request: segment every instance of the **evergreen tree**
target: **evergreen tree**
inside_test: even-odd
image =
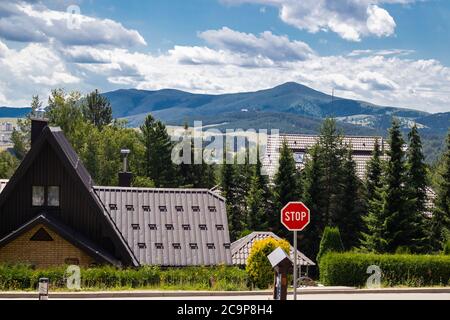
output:
[[[321,259],[325,254],[332,252],[344,252],[344,246],[341,237],[340,231],[338,227],[325,227],[322,238],[320,244],[320,249],[316,259],[319,264]]]
[[[17,158],[12,155],[7,151],[3,151],[1,152],[0,153],[0,179],[10,179],[12,175],[13,175],[19,164],[19,162]]]
[[[394,118],[389,134],[389,148],[388,153],[389,159],[386,168],[385,178],[386,180],[386,193],[383,202],[383,207],[385,218],[387,249],[390,252],[394,252],[398,247],[411,245],[412,238],[411,233],[415,227],[409,213],[410,205],[407,200],[407,194],[405,188],[406,179],[405,156],[404,147],[405,143],[400,128],[400,124],[398,120]]]
[[[86,96],[85,100],[82,106],[82,111],[84,118],[93,124],[98,128],[101,129],[103,126],[108,125],[112,122],[112,108],[108,99],[100,94],[97,89]]]
[[[356,173],[356,164],[353,159],[353,153],[351,148],[348,148],[346,158],[344,161],[342,171],[342,190],[341,205],[338,209],[338,212],[335,223],[342,232],[342,239],[344,246],[347,250],[359,246],[360,233],[362,230],[362,214],[365,210],[365,205],[364,198],[362,195],[362,185]]]
[[[334,225],[341,219],[336,215],[339,215],[341,211],[343,191],[342,192],[343,168],[343,164],[345,156],[345,149],[343,145],[343,135],[338,131],[335,119],[326,119],[322,125],[320,133],[320,139],[318,144],[319,150],[320,163],[322,167],[322,176],[320,179],[324,187],[322,195],[323,199],[323,206],[320,210],[325,220],[325,225]]]
[[[298,180],[298,175],[293,154],[286,141],[283,142],[280,152],[280,157],[278,170],[275,177],[274,184],[274,192],[276,209],[269,220],[274,232],[277,233],[286,234],[285,227],[281,228],[281,222],[279,218],[279,213],[285,205],[292,201],[300,201],[300,183]]]
[[[226,207],[229,225],[231,241],[238,240],[246,226],[245,223],[246,217],[242,202],[241,185],[240,187],[241,180],[239,174],[237,165],[224,162],[221,168],[221,182],[222,194],[226,199]]]
[[[254,168],[250,183],[250,190],[247,199],[248,221],[248,229],[255,231],[260,231],[267,230],[269,222],[269,217],[272,211],[271,195],[268,184],[269,184],[267,176],[262,174],[262,164],[259,155],[259,146],[257,149],[257,162]]]
[[[315,145],[309,152],[309,156],[302,176],[303,194],[303,198],[304,202],[311,211],[311,221],[307,228],[306,232],[302,232],[300,235],[300,242],[302,245],[302,250],[307,256],[314,257],[318,254],[320,239],[325,227],[325,218],[321,209],[324,207],[323,200],[324,185],[321,183],[323,174],[323,168],[319,152],[319,146]]]
[[[407,196],[410,202],[409,213],[411,222],[414,226],[414,228],[411,232],[411,243],[413,251],[418,252],[425,252],[429,249],[427,245],[428,241],[427,234],[427,222],[424,214],[426,209],[425,205],[427,198],[427,174],[425,162],[425,158],[422,151],[422,144],[417,125],[414,125],[409,134],[409,147],[407,155],[407,162],[406,166],[407,170],[406,185]]]
[[[430,240],[432,248],[436,251],[441,250],[444,243],[450,239],[450,130],[447,137],[447,149],[443,157],[443,165],[438,184],[437,196],[435,200],[435,207],[433,211],[433,216],[431,221]]]
[[[170,137],[167,132],[165,125],[159,121],[157,121],[149,114],[146,118],[143,125],[141,126],[142,138],[145,149],[145,161],[146,175],[154,182],[156,187],[177,187],[179,182],[177,168],[172,161],[172,151],[173,145]]]

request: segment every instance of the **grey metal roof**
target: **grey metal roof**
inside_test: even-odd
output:
[[[95,192],[109,214],[141,265],[179,266],[232,264],[227,216],[224,199],[208,190],[198,189],[160,189],[105,187],[94,187]]]
[[[271,232],[254,232],[242,238],[231,244],[232,260],[234,265],[246,265],[250,252],[255,242],[261,240],[268,238],[273,238],[278,240],[282,239]],[[304,254],[297,250],[297,260],[299,265],[307,266],[305,265],[313,266],[316,264],[307,257]],[[294,255],[294,249],[291,245],[290,256],[293,261]]]
[[[268,175],[272,178],[275,176],[278,166],[280,154],[280,149],[284,140],[286,140],[289,148],[294,152],[305,153],[319,141],[320,136],[316,135],[286,134],[282,134],[278,135],[268,135],[266,149],[263,161],[263,168]],[[353,153],[353,158],[356,164],[356,170],[359,178],[364,179],[365,177],[367,165],[371,158],[371,154],[374,149],[376,140],[378,139],[380,146],[385,150],[389,147],[383,137],[351,136],[345,136],[343,139],[343,144],[352,146]],[[303,169],[305,162],[296,164],[299,169]],[[306,154],[305,159],[306,160],[308,156]]]

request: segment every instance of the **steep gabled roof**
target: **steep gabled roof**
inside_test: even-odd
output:
[[[63,238],[88,254],[99,262],[102,263],[108,263],[117,266],[121,265],[120,261],[119,261],[103,250],[86,238],[60,222],[56,218],[43,214],[36,217],[25,224],[2,239],[0,239],[0,247],[4,246],[35,226],[42,224],[54,231]]]
[[[161,189],[139,188],[101,187],[93,187],[100,200],[106,207],[113,220],[128,243],[141,264],[146,265],[176,266],[232,264],[231,257],[230,242],[225,204],[225,199],[205,189]]]
[[[0,207],[3,205],[32,164],[40,153],[47,142],[53,149],[69,173],[75,181],[79,181],[84,187],[88,195],[86,201],[90,201],[97,207],[105,222],[106,227],[110,228],[113,237],[118,248],[127,259],[127,263],[137,266],[138,262],[131,249],[111,218],[102,203],[100,202],[93,189],[93,181],[89,173],[82,163],[79,157],[66,138],[60,128],[45,127],[39,137],[25,157],[21,164],[0,194]]]
[[[271,232],[254,232],[232,243],[231,248],[233,264],[236,265],[246,265],[252,247],[256,241],[262,240],[268,238],[273,238],[279,241],[281,238]],[[307,257],[304,254],[297,250],[298,257],[298,261],[299,265],[306,266],[313,266],[316,264]],[[294,249],[291,245],[290,254],[292,260],[294,256]]]

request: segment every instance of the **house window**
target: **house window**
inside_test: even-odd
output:
[[[32,205],[37,207],[42,206],[44,206],[45,202],[45,188],[42,186],[33,186],[32,189]]]
[[[48,189],[48,206],[53,207],[59,207],[60,205],[60,188],[57,186],[49,186]]]

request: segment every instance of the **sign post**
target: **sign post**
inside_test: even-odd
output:
[[[290,231],[294,231],[294,296],[294,300],[297,300],[297,277],[298,270],[297,239],[297,235],[298,231],[303,231],[310,222],[310,210],[301,202],[289,202],[281,211],[281,221],[284,226]]]

